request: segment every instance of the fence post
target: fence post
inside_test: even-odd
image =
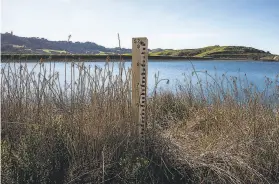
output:
[[[146,101],[147,89],[148,55],[148,39],[144,37],[141,37],[137,38],[132,38],[132,104],[133,116],[133,120],[139,128],[138,130],[140,142],[144,145],[145,145],[146,124]]]

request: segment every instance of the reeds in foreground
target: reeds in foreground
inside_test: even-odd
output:
[[[66,75],[57,73],[55,69],[55,62],[52,62],[49,68],[42,62],[37,64],[39,72],[30,71],[24,63],[17,65],[10,63],[3,64],[1,74],[1,153],[2,169],[1,182],[6,183],[279,183],[279,118],[274,109],[278,109],[278,102],[272,105],[263,93],[236,85],[237,79],[230,80],[223,76],[223,81],[228,81],[226,89],[222,81],[215,79],[215,83],[207,83],[206,89],[189,81],[183,85],[178,85],[176,93],[154,90],[148,101],[148,137],[147,141],[148,149],[147,153],[143,153],[137,139],[136,126],[131,119],[131,71],[120,64],[108,61],[104,68],[86,66],[82,63],[70,62],[65,79],[70,76],[70,83],[61,81],[60,77]],[[279,87],[275,86],[273,97],[279,94]],[[118,74],[113,74],[116,66]]]

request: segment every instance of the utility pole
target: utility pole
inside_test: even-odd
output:
[[[68,37],[68,42],[69,42],[71,38],[71,33]]]

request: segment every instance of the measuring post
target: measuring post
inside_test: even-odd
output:
[[[137,38],[133,38],[132,41],[132,102],[133,114],[134,122],[138,125],[139,129],[139,136],[140,140],[144,145],[145,143],[146,123],[146,102],[147,86],[148,52],[148,39],[144,37],[141,37]]]

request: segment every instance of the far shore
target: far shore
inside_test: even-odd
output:
[[[107,59],[109,58],[109,60],[113,61],[122,59],[125,60],[131,60],[133,56],[129,55],[87,55],[83,54],[63,55],[49,55],[43,54],[45,55],[39,54],[1,54],[1,62],[10,62],[8,61],[17,62],[17,61],[21,62],[25,60],[29,62],[41,60],[44,62],[53,61],[73,61],[71,60],[86,62],[102,62]],[[202,57],[196,57],[174,56],[148,56],[149,61],[150,60],[154,60],[167,61],[172,60],[183,61],[187,60],[192,61],[198,60],[209,61],[215,60],[242,61],[256,61],[275,62],[279,62],[275,60],[256,60],[252,58],[224,58]]]

